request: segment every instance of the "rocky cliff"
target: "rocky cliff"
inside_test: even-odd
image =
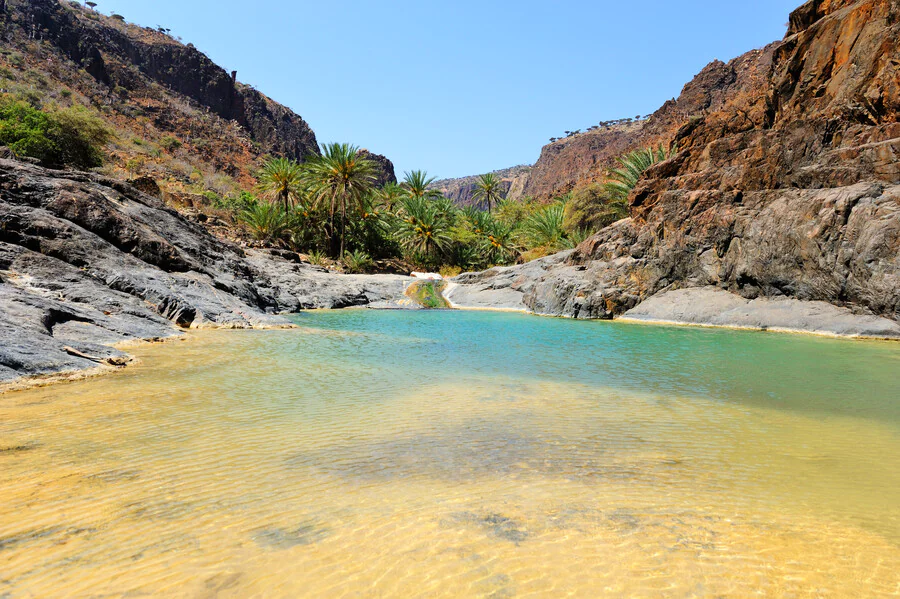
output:
[[[291,110],[274,102],[251,87],[237,83],[236,79],[190,44],[183,45],[164,33],[150,28],[142,28],[102,16],[98,13],[52,0],[11,0],[6,3],[10,18],[7,23],[23,29],[31,38],[38,38],[51,45],[102,84],[134,91],[146,84],[140,78],[159,84],[198,103],[223,119],[237,122],[249,132],[250,138],[268,152],[280,154],[299,160],[318,151],[315,135],[307,123]]]
[[[440,191],[446,197],[452,200],[456,205],[463,206],[476,205],[475,194],[478,175],[458,178],[445,179],[434,181],[430,188]],[[501,180],[502,192],[504,198],[518,199],[522,196],[531,172],[531,166],[521,165],[492,172]]]
[[[508,171],[514,172],[512,198],[528,196],[540,201],[545,201],[567,194],[575,188],[603,181],[609,168],[615,164],[615,158],[636,147],[663,144],[668,145],[698,125],[703,117],[748,94],[760,93],[767,75],[775,45],[752,51],[726,63],[713,61],[684,87],[677,99],[672,99],[644,120],[621,122],[606,122],[602,125],[555,140],[543,147],[537,161],[530,167],[519,167],[497,172],[505,175]],[[463,206],[469,201],[475,176],[436,182],[435,186]]]
[[[459,283],[520,291],[528,308],[539,313],[606,319],[624,313],[649,297],[679,288],[719,288],[748,299],[781,297],[829,302],[858,312],[900,321],[900,123],[900,45],[900,0],[812,0],[793,12],[785,39],[765,49],[749,53],[726,65],[714,62],[689,85],[679,99],[664,106],[635,135],[635,145],[671,135],[681,152],[651,169],[630,197],[631,217],[606,228],[571,252],[522,267],[462,276]]]

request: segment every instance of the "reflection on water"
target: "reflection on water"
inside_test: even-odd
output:
[[[0,396],[0,597],[134,596],[199,597],[744,597],[748,596],[853,597],[900,594],[900,346],[781,335],[564,321],[504,314],[348,312],[298,315],[305,328],[293,331],[201,332],[188,341],[142,348],[143,364],[106,378]]]

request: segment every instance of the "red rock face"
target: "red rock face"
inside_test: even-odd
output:
[[[771,66],[774,44],[764,49],[752,51],[727,63],[715,61],[707,66],[690,82],[685,86],[678,98],[667,102],[646,121],[629,125],[598,129],[560,140],[544,147],[539,159],[535,164],[524,187],[523,194],[544,200],[564,194],[579,186],[602,181],[615,158],[632,149],[652,145],[678,143],[680,148],[684,148],[685,138],[697,130],[709,115],[721,113],[728,107],[740,104],[741,108],[726,121],[717,124],[732,130],[747,130],[764,122],[766,108],[764,91]]]

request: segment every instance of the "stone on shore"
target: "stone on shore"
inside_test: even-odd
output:
[[[649,298],[623,315],[621,319],[665,323],[732,327],[800,332],[851,337],[900,339],[900,323],[881,317],[864,314],[855,314],[849,309],[818,301],[803,301],[787,297],[747,299],[716,287],[704,287],[669,291]]]

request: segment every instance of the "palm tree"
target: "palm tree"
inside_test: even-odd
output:
[[[434,177],[428,177],[426,171],[417,170],[404,173],[404,180],[401,186],[406,191],[409,196],[419,199],[429,198],[430,199],[440,197],[442,194],[436,190],[428,189],[435,179]]]
[[[263,167],[260,173],[258,186],[261,193],[275,200],[283,202],[285,214],[290,212],[290,204],[292,199],[296,201],[301,198],[301,189],[303,169],[300,164],[285,158],[275,158],[269,160]]]
[[[281,236],[289,226],[289,216],[277,203],[257,202],[246,206],[237,216],[238,220],[246,225],[255,239],[268,242],[275,240]]]
[[[516,241],[516,228],[501,222],[488,215],[483,225],[486,227],[481,245],[483,255],[488,259],[490,263],[501,264],[512,262],[519,253],[519,247]]]
[[[334,256],[343,256],[346,230],[346,216],[348,208],[360,208],[363,203],[375,189],[376,175],[376,166],[374,162],[359,155],[359,148],[350,144],[342,143],[323,144],[322,155],[308,161],[305,170],[305,178],[308,183],[316,205],[327,205],[331,224],[329,236]],[[339,252],[334,252],[335,213],[340,210],[341,223]]]
[[[491,212],[492,204],[503,198],[502,181],[493,173],[479,175],[476,185],[474,196],[477,200],[486,202],[488,211]]]
[[[452,240],[449,233],[450,225],[446,213],[433,202],[427,199],[411,195],[403,200],[395,234],[402,246],[411,253],[429,257],[446,250]]]
[[[563,226],[565,206],[564,202],[557,202],[538,211],[529,217],[523,224],[523,233],[529,245],[533,247],[545,247],[549,249],[557,249],[565,245],[566,233]]]
[[[396,183],[388,183],[381,188],[382,189],[376,191],[376,197],[379,203],[389,212],[393,212],[394,208],[406,193],[405,189]]]
[[[644,172],[651,166],[674,156],[677,151],[674,147],[668,152],[661,143],[657,150],[651,147],[635,150],[617,158],[621,168],[610,169],[604,188],[612,201],[618,204],[624,203]]]

